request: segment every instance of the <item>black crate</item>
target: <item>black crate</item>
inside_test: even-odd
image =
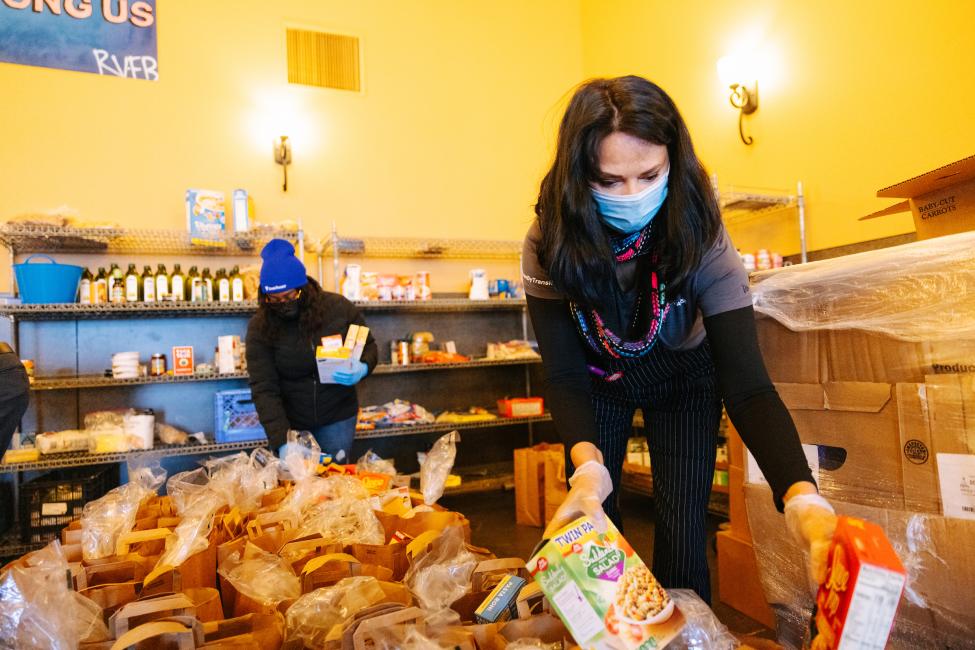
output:
[[[50,472],[20,485],[20,525],[21,541],[26,544],[46,542],[57,537],[64,526],[81,516],[84,504],[100,497],[118,484],[118,463],[57,470]]]

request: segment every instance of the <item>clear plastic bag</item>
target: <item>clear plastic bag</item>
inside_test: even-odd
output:
[[[460,441],[460,436],[458,432],[454,431],[443,436],[436,441],[421,463],[420,474],[421,491],[426,505],[431,506],[435,504],[443,494],[446,481],[453,467],[456,456],[456,443]]]
[[[55,541],[29,558],[26,567],[15,565],[0,576],[0,650],[63,650],[76,649],[81,641],[104,641],[111,638],[103,620],[101,609],[96,603],[69,589],[66,577],[69,568],[59,543]]]
[[[287,641],[301,640],[305,648],[324,648],[326,638],[335,626],[341,626],[349,620],[357,613],[383,600],[385,595],[377,580],[371,576],[345,578],[332,586],[318,589],[302,596],[288,609],[286,617]]]
[[[396,470],[393,462],[382,458],[370,449],[357,461],[356,466],[357,473],[368,473],[385,474],[395,476]]]
[[[405,577],[404,582],[416,597],[424,609],[434,612],[449,608],[453,603],[471,591],[471,577],[479,559],[467,550],[462,528],[458,526],[451,526],[446,528],[432,545],[431,549],[412,564]]]
[[[305,509],[302,516],[297,538],[318,534],[322,536],[326,543],[383,545],[385,541],[385,531],[373,509],[367,493],[356,478],[335,476],[321,481],[324,487],[330,487],[329,494],[335,494],[335,486],[348,483],[335,479],[351,479],[363,492],[349,495],[339,492],[342,496],[324,501]]]
[[[239,551],[232,554],[218,567],[218,573],[228,580],[238,592],[262,604],[274,606],[283,601],[298,598],[301,594],[300,581],[286,561],[274,554],[267,552],[248,542],[243,551],[243,556]]]
[[[666,647],[675,650],[733,650],[739,647],[739,642],[719,620],[709,606],[693,590],[676,589],[668,591],[676,606],[685,617],[686,622],[679,637],[670,642]]]
[[[297,483],[316,476],[321,456],[321,449],[316,440],[310,432],[290,430],[287,434],[287,442],[282,452],[281,465],[281,479],[291,480]]]
[[[114,555],[118,537],[132,530],[140,504],[146,499],[154,495],[165,481],[166,474],[157,461],[140,462],[131,460],[128,466],[129,482],[111,490],[102,497],[86,504],[83,509],[81,518],[82,528],[82,554],[86,561],[101,559]]]

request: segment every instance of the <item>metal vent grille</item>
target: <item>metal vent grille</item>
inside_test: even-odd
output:
[[[288,74],[288,82],[292,83],[344,90],[360,91],[359,39],[356,37],[290,28],[286,30]]]

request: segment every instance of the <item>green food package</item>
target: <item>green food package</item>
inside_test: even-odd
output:
[[[580,646],[586,650],[645,650],[664,647],[679,634],[685,623],[684,617],[641,559],[611,523],[605,533],[599,534],[589,518],[582,517],[560,530],[535,553],[527,567],[555,610]]]

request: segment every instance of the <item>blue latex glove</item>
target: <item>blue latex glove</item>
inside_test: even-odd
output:
[[[351,386],[355,385],[368,375],[368,366],[364,363],[360,361],[355,361],[350,371],[338,371],[334,373],[334,380],[336,384],[347,386]]]

